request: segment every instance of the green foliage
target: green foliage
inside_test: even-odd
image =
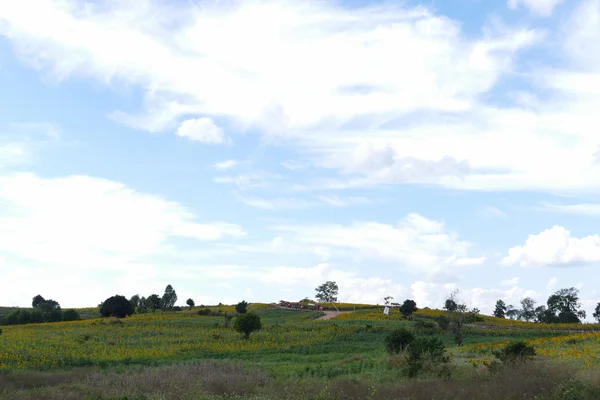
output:
[[[421,332],[428,334],[434,334],[437,329],[436,324],[433,322],[426,321],[421,319],[419,319],[415,321],[414,327]]]
[[[445,347],[443,343],[440,339],[434,337],[432,338],[419,338],[412,341],[407,349],[407,355],[408,373],[409,377],[415,377],[436,365],[448,364],[451,358],[445,354]],[[445,370],[440,371],[442,374]]]
[[[190,310],[195,306],[195,303],[193,299],[192,298],[188,298],[190,299],[187,299],[186,304],[189,306]]]
[[[523,341],[511,341],[509,344],[499,350],[492,351],[493,355],[499,359],[503,364],[513,364],[518,362],[521,363],[525,362],[534,358],[536,354],[535,349],[533,345],[529,345]]]
[[[115,295],[105,300],[102,304],[100,309],[100,313],[103,317],[107,317],[112,316],[112,317],[123,318],[132,315],[134,311],[133,307],[130,301],[123,296],[119,295]]]
[[[448,330],[450,326],[450,322],[449,318],[443,315],[441,315],[436,318],[436,321],[438,325],[438,326],[441,330],[446,331]]]
[[[248,304],[246,301],[242,301],[237,304],[236,304],[235,308],[236,312],[240,314],[244,314],[247,312],[247,308]]]
[[[385,343],[386,349],[390,355],[397,354],[405,350],[408,345],[415,339],[414,335],[411,332],[404,328],[399,328],[391,332],[385,339]]]
[[[499,318],[505,318],[507,309],[506,305],[503,300],[499,299],[500,300],[497,300],[493,314],[494,317]]]
[[[214,311],[209,308],[205,308],[198,310],[197,314],[201,316],[222,316],[224,315],[222,311],[220,310]]]
[[[249,338],[251,333],[258,330],[262,329],[262,325],[260,317],[256,314],[251,312],[246,312],[248,313],[238,315],[235,319],[233,327],[238,332],[242,333],[245,339]]]
[[[334,281],[327,281],[319,286],[315,289],[317,293],[316,298],[319,302],[324,303],[332,303],[337,302],[337,297],[339,289],[338,284]]]
[[[593,314],[593,316],[600,324],[600,304],[599,302],[596,306],[595,310]]]
[[[138,294],[136,294],[130,298],[130,301],[134,309],[134,312],[137,312],[141,304],[142,300]]]
[[[177,296],[176,292],[170,284],[166,286],[165,291],[160,301],[160,308],[164,309],[165,310],[172,310],[177,300]]]
[[[155,311],[159,309],[160,309],[161,303],[161,298],[156,294],[151,294],[146,300],[146,309],[154,312]]]
[[[38,294],[32,300],[32,306],[33,308],[37,308],[39,305],[40,304],[46,302],[46,301],[42,296]]]
[[[600,396],[600,388],[589,385],[575,379],[570,380],[559,384],[553,391],[551,399],[554,400],[597,400]]]
[[[73,321],[80,320],[81,318],[79,314],[76,310],[72,309],[68,309],[63,312],[63,318],[62,316],[63,321]]]
[[[400,312],[404,315],[408,316],[413,314],[414,312],[418,311],[418,309],[414,300],[410,300],[408,299],[404,301],[404,302],[400,307]]]

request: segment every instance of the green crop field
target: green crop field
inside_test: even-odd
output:
[[[463,346],[455,346],[451,336],[437,328],[425,327],[418,322],[430,322],[445,312],[434,310],[419,310],[412,321],[401,320],[398,314],[384,315],[380,307],[359,306],[333,319],[321,320],[319,312],[278,309],[267,305],[251,305],[250,310],[261,316],[263,328],[245,340],[221,317],[199,316],[196,309],[177,312],[135,314],[122,320],[93,318],[94,309],[86,309],[84,313],[89,319],[69,322],[3,326],[0,336],[0,399],[194,399],[225,397],[267,399],[284,398],[313,399],[356,398],[452,399],[561,398],[573,386],[578,399],[597,398],[600,381],[600,326],[587,324],[551,325],[527,323],[484,317],[483,321],[465,326]],[[405,374],[406,360],[402,354],[390,356],[386,351],[385,338],[397,327],[404,327],[416,337],[438,337],[445,345],[449,362],[443,378],[434,372],[410,378]],[[493,353],[511,340],[522,340],[534,346],[537,354],[533,361],[494,372],[491,366],[495,358]],[[517,397],[521,390],[528,392],[532,397]],[[233,308],[223,306],[222,311],[234,314]],[[505,379],[511,379],[512,389],[506,388]]]

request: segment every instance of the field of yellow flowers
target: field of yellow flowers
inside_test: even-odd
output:
[[[224,317],[201,317],[194,311],[139,314],[120,320],[100,318],[61,323],[2,326],[3,332],[0,336],[0,370],[28,369],[49,370],[83,366],[108,366],[138,364],[148,365],[206,358],[244,359],[270,363],[287,362],[294,373],[313,369],[314,364],[328,365],[328,373],[343,373],[354,368],[344,360],[361,358],[361,371],[377,364],[371,361],[385,356],[383,341],[386,332],[398,326],[413,327],[414,322],[400,321],[399,311],[395,309],[388,315],[383,314],[382,308],[356,307],[356,312],[344,313],[334,319],[326,321],[313,320],[319,314],[309,311],[277,310],[262,304],[257,310],[263,318],[263,329],[252,334],[250,340],[243,340],[239,333],[226,326]],[[476,366],[491,361],[493,351],[513,339],[524,339],[535,346],[538,355],[560,361],[575,362],[590,368],[600,367],[600,332],[597,325],[550,325],[526,323],[518,321],[501,321],[485,316],[483,321],[470,326],[464,347],[454,347],[451,338],[440,332],[435,333],[444,340],[456,362],[470,363]],[[433,319],[444,314],[443,310],[423,309],[415,313],[415,319]],[[596,329],[596,332],[569,333],[567,329],[584,329]],[[222,306],[221,311],[234,315],[234,307]]]
[[[51,369],[77,366],[106,365],[137,363],[162,359],[177,360],[204,356],[221,357],[230,353],[260,351],[306,346],[326,341],[353,330],[353,326],[343,326],[319,324],[305,319],[293,319],[293,325],[273,324],[253,334],[249,340],[242,340],[237,332],[223,326],[223,317],[201,317],[188,312],[133,315],[123,320],[110,320],[97,319],[60,323],[5,326],[0,337],[0,369]]]

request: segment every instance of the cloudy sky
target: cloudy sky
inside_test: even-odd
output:
[[[318,1],[94,0],[0,1],[0,304],[27,306],[38,292],[67,306],[91,306],[114,294],[160,294],[172,283],[182,303],[190,296],[200,303],[294,300],[314,295],[314,287],[326,280],[338,281],[341,301],[379,303],[387,295],[415,299],[420,306],[440,307],[446,295],[458,287],[464,301],[490,313],[497,298],[516,305],[526,295],[542,302],[559,287],[578,287],[589,315],[599,299],[600,242],[600,0],[445,0],[377,2],[358,0]]]

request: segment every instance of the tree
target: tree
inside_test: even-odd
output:
[[[416,306],[416,302],[413,300],[406,299],[404,302],[400,307],[400,311],[403,315],[407,316],[411,315],[419,309]]]
[[[503,300],[499,299],[496,303],[495,309],[493,313],[494,317],[499,318],[505,318],[507,308]]]
[[[251,312],[246,312],[248,313],[238,315],[235,320],[233,326],[236,331],[242,333],[245,339],[249,339],[251,333],[255,331],[260,330],[262,327],[261,321],[259,316]]]
[[[248,311],[247,310],[248,303],[244,300],[236,304],[235,308],[236,312],[240,314],[244,314]]]
[[[160,309],[161,303],[161,298],[156,294],[151,294],[146,300],[146,308],[154,312],[155,310]]]
[[[583,310],[580,310],[581,306],[578,295],[579,293],[578,289],[572,287],[570,288],[560,289],[547,299],[548,312],[557,317],[558,322],[563,323],[580,323],[581,319],[585,319],[587,313]]]
[[[32,307],[34,308],[38,308],[39,304],[46,302],[46,300],[42,296],[38,294],[32,300]]]
[[[520,318],[519,317],[519,313],[521,312],[512,305],[508,305],[507,307],[506,316],[507,317],[512,320]]]
[[[530,321],[534,320],[536,315],[535,308],[536,301],[529,297],[527,297],[521,300],[521,306],[522,308],[519,314],[520,319],[522,319],[529,322]]]
[[[132,296],[130,300],[131,303],[134,309],[134,311],[137,311],[140,305],[141,301],[141,299],[139,295],[137,294],[133,296]]]
[[[81,319],[80,315],[79,314],[76,310],[72,309],[68,309],[63,312],[63,321],[76,321]]]
[[[327,281],[315,289],[317,293],[316,298],[319,302],[324,303],[329,303],[333,304],[339,314],[339,311],[335,305],[337,301],[338,290],[339,290],[337,283],[334,281]]]
[[[469,309],[467,305],[457,302],[458,290],[455,290],[445,302],[445,307],[448,311],[448,316],[450,321],[449,328],[453,335],[456,344],[460,346],[462,345],[463,335],[463,326],[475,317],[478,312],[478,309]]]
[[[130,301],[123,296],[119,295],[115,295],[105,300],[102,304],[100,309],[100,313],[103,317],[114,316],[112,317],[123,318],[132,315],[134,311],[133,307]]]
[[[186,302],[187,305],[189,306],[190,310],[195,306],[195,303],[193,299],[191,298],[189,298]]]
[[[171,285],[169,284],[166,288],[161,300],[160,306],[162,309],[169,310],[173,309],[177,300],[177,296],[175,291]]]
[[[403,328],[399,328],[391,332],[385,339],[385,345],[387,350],[390,355],[397,354],[404,350],[415,338],[413,334],[409,331]]]
[[[600,303],[598,303],[593,314],[593,316],[600,324]]]
[[[148,304],[146,297],[142,296],[139,301],[138,304],[136,311],[138,313],[145,313],[147,310],[147,302]]]
[[[389,306],[391,302],[394,298],[393,296],[389,296],[389,295],[384,298],[384,304],[385,306]]]
[[[457,303],[451,298],[448,298],[445,302],[443,308],[450,312],[456,311],[457,307]]]

